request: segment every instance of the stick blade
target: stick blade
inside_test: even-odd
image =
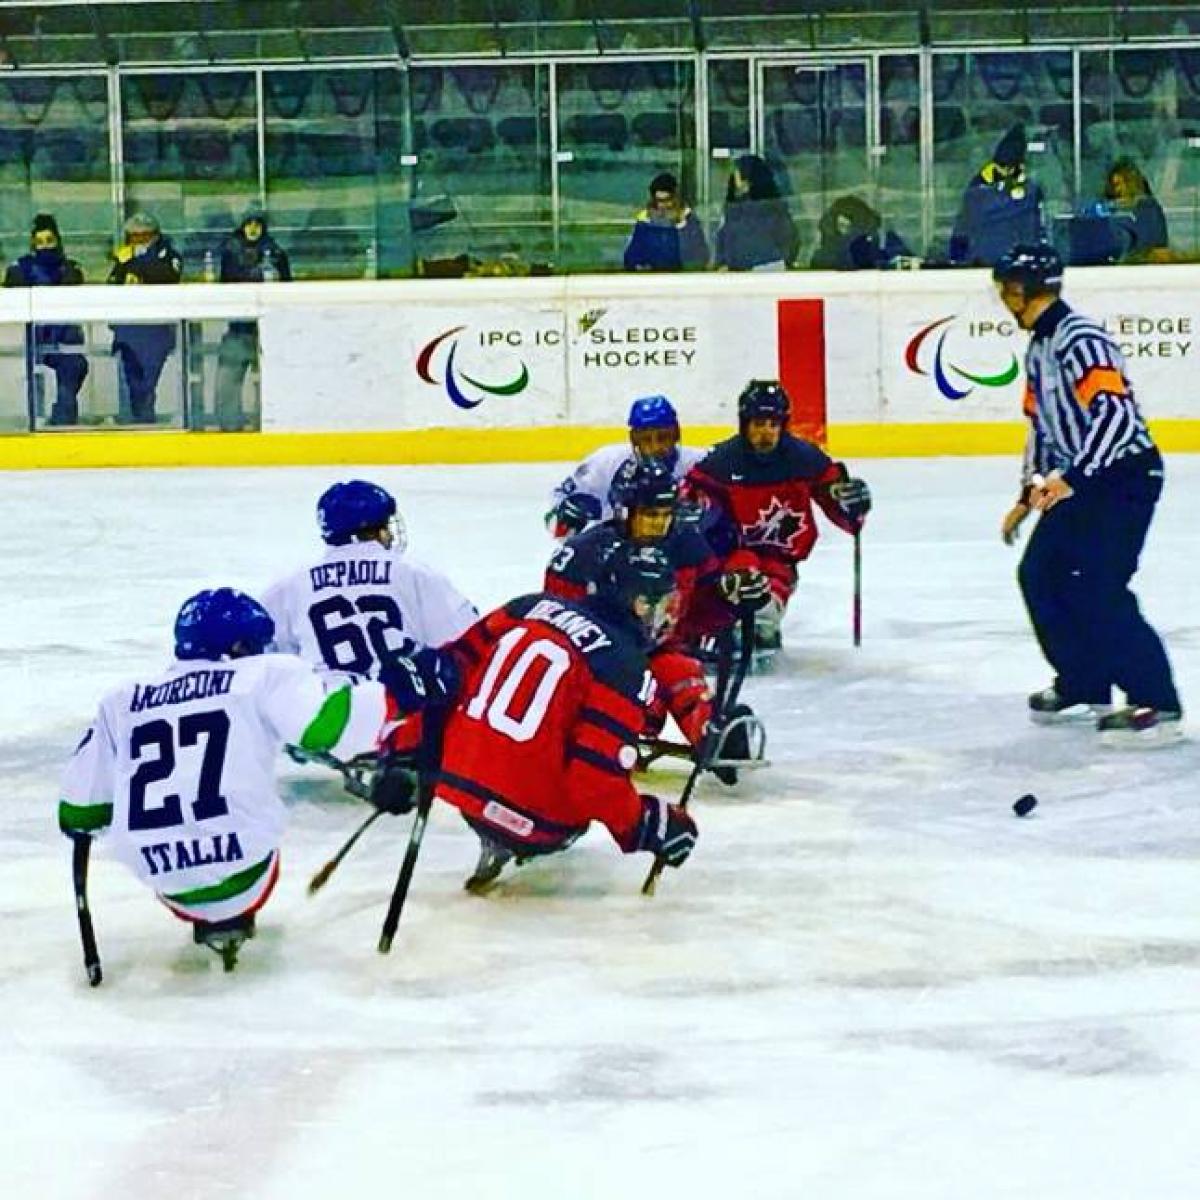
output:
[[[90,987],[94,988],[100,986],[103,980],[103,974],[100,962],[86,964],[87,977]]]

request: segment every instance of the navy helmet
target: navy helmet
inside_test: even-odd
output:
[[[185,660],[196,659],[219,660],[226,657],[239,657],[262,653],[274,638],[275,626],[272,618],[259,602],[243,592],[227,587],[201,591],[184,602],[178,614],[174,628],[176,658]]]
[[[397,515],[396,501],[384,488],[362,479],[335,483],[323,493],[317,503],[317,520],[323,540],[330,545],[346,545],[359,533],[384,527]]]
[[[615,475],[610,489],[609,498],[610,503],[619,516],[626,517],[632,509],[641,508],[674,507],[678,496],[678,484],[671,468],[661,459],[632,457],[622,463]]]
[[[1063,260],[1057,249],[1048,243],[1014,245],[998,259],[993,268],[993,280],[998,283],[1011,282],[1019,283],[1029,292],[1057,292],[1062,286],[1064,271]]]
[[[634,615],[652,639],[656,640],[672,621],[671,605],[675,588],[675,571],[666,554],[656,546],[622,542],[608,556],[600,572],[597,591],[600,598],[617,608]]]
[[[676,411],[669,400],[664,395],[652,395],[635,400],[631,407],[628,418],[628,426],[631,431],[662,428],[678,428],[679,423]]]
[[[749,382],[738,398],[738,416],[739,424],[743,429],[752,418],[772,418],[786,426],[790,417],[791,407],[789,396],[777,380],[760,380],[756,379]]]

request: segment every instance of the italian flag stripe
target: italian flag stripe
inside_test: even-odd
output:
[[[169,902],[188,907],[227,900],[245,892],[255,885],[270,867],[274,856],[273,852],[259,862],[241,871],[227,877],[218,883],[175,894],[164,894],[164,899]]]
[[[88,805],[76,805],[64,799],[59,802],[58,818],[61,831],[65,833],[92,833],[108,827],[113,820],[113,806],[110,802]]]

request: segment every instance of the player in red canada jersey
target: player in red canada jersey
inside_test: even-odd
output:
[[[667,617],[673,582],[672,567],[659,549],[625,544],[606,561],[595,594],[575,601],[542,593],[520,597],[489,614],[449,648],[463,676],[457,703],[446,724],[436,796],[457,807],[482,840],[481,859],[467,886],[478,891],[492,882],[511,858],[520,860],[566,848],[595,820],[604,824],[625,853],[648,850],[675,867],[685,861],[697,838],[696,826],[686,812],[655,797],[638,795],[631,781],[644,703],[653,687],[647,672],[647,651]]]
[[[818,536],[813,510],[814,501],[834,524],[849,533],[857,533],[871,507],[870,490],[862,479],[851,477],[844,464],[834,461],[817,446],[788,432],[791,402],[777,381],[751,380],[738,399],[739,433],[716,446],[688,473],[686,485],[690,492],[707,500],[724,515],[739,546],[722,563],[727,572],[759,571],[770,580],[771,600],[756,615],[756,647],[765,650],[779,649],[782,617],[797,583],[796,564],[809,557]]]

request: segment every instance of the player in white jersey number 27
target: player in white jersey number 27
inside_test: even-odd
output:
[[[241,941],[253,935],[256,911],[266,902],[277,880],[285,810],[275,784],[274,758],[285,742],[344,758],[376,750],[393,727],[407,696],[391,696],[380,681],[333,687],[297,656],[265,652],[274,635],[273,621],[259,602],[231,588],[198,593],[182,606],[175,625],[175,661],[162,673],[125,682],[107,694],[64,771],[59,808],[60,829],[75,840],[105,834],[112,851],[178,917],[192,923],[196,942],[217,950],[231,970]]]

